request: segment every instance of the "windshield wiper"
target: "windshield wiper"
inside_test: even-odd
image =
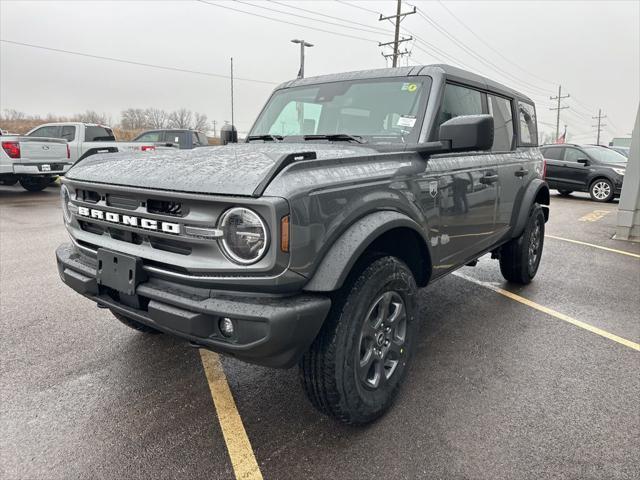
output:
[[[247,137],[247,140],[251,141],[252,140],[275,141],[282,141],[283,137],[279,135],[264,134],[262,135],[251,135]]]
[[[362,144],[367,142],[362,136],[346,134],[342,133],[338,133],[334,134],[326,134],[304,135],[303,137],[305,141],[310,140],[318,140],[341,141],[351,141]]]

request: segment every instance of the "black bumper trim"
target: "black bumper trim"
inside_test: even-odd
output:
[[[331,305],[329,297],[312,294],[300,294],[285,297],[272,295],[256,297],[250,297],[245,294],[228,293],[204,296],[203,289],[151,279],[136,288],[136,299],[145,299],[139,305],[145,305],[144,309],[133,308],[130,301],[120,301],[117,294],[97,285],[95,267],[87,263],[71,244],[62,244],[56,251],[58,270],[63,281],[71,288],[101,305],[144,324],[195,343],[211,350],[236,357],[244,361],[277,368],[287,368],[294,365],[314,340],[324,321]],[[233,318],[237,332],[231,340],[224,338],[217,329],[220,317]]]

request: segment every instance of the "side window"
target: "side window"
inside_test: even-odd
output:
[[[578,159],[582,159],[586,158],[586,154],[585,154],[581,151],[575,148],[566,148],[564,158],[565,161],[570,162],[577,162]]]
[[[482,93],[478,91],[452,84],[446,84],[437,124],[437,127],[446,121],[459,116],[481,114],[483,113],[482,103]]]
[[[141,142],[160,142],[161,140],[162,132],[161,132],[155,131],[157,132],[148,132],[143,134],[136,139],[136,141]]]
[[[508,99],[491,95],[488,95],[488,99],[489,113],[493,116],[494,122],[494,141],[491,151],[508,151],[513,149],[514,143],[514,131],[511,104],[511,101]]]
[[[535,109],[533,105],[523,102],[518,102],[519,129],[520,145],[537,146],[537,127]]]
[[[60,126],[45,126],[39,128],[31,133],[29,136],[33,137],[50,138],[60,138]]]
[[[74,126],[63,126],[62,129],[61,138],[66,140],[69,142],[73,141],[75,139],[75,135],[76,127]]]
[[[559,160],[563,159],[564,147],[548,147],[550,148],[541,149],[541,153],[542,153],[544,158],[552,160]]]

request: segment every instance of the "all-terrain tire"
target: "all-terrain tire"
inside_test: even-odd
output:
[[[558,192],[561,196],[568,196],[574,191],[570,190],[559,189]]]
[[[38,192],[43,190],[49,185],[50,181],[50,177],[24,177],[19,180],[21,186],[26,190],[30,192]]]
[[[148,334],[158,334],[162,333],[162,332],[139,322],[114,311],[111,311],[115,318],[128,327],[143,333]]]
[[[589,193],[592,200],[599,202],[609,202],[613,200],[615,194],[614,189],[612,182],[605,178],[598,178],[592,182],[589,189]]]
[[[532,208],[523,233],[518,237],[511,240],[500,249],[500,266],[501,272],[506,280],[513,283],[525,285],[530,283],[536,274],[540,263],[544,242],[545,220],[544,213],[542,207],[536,203]]]
[[[305,393],[316,409],[345,423],[362,425],[371,422],[384,414],[393,403],[407,370],[412,351],[417,343],[416,298],[417,287],[411,271],[404,262],[395,257],[383,256],[373,260],[367,265],[352,272],[344,287],[334,296],[332,307],[323,327],[312,345],[300,362],[300,376]],[[387,339],[380,342],[380,335],[393,327],[393,333],[386,333]],[[399,313],[400,303],[404,309],[402,318]],[[367,366],[367,358],[372,361],[370,371]],[[374,325],[382,326],[379,330],[373,329]],[[402,335],[397,334],[402,324]],[[376,377],[380,384],[374,386]],[[387,370],[387,364],[395,366]],[[373,335],[364,332],[378,332]]]

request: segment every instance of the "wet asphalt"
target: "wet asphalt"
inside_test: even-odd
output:
[[[640,352],[559,320],[453,274],[420,291],[421,338],[410,373],[393,409],[377,423],[365,428],[346,427],[316,413],[307,402],[300,387],[297,370],[271,370],[223,358],[225,373],[263,476],[267,479],[383,479],[640,479]],[[146,336],[130,330],[62,284],[55,268],[54,249],[66,240],[55,186],[38,194],[0,185],[0,479],[117,479],[154,478],[235,479],[198,351],[166,335]],[[532,285],[518,289],[503,282],[497,263],[484,256],[476,267],[464,267],[460,273],[501,286],[533,301],[634,342],[640,342],[640,259],[547,237],[540,271]],[[578,194],[563,199],[553,193],[548,234],[640,254],[640,245],[613,240],[617,204],[597,204]],[[579,220],[597,210],[596,221]]]

